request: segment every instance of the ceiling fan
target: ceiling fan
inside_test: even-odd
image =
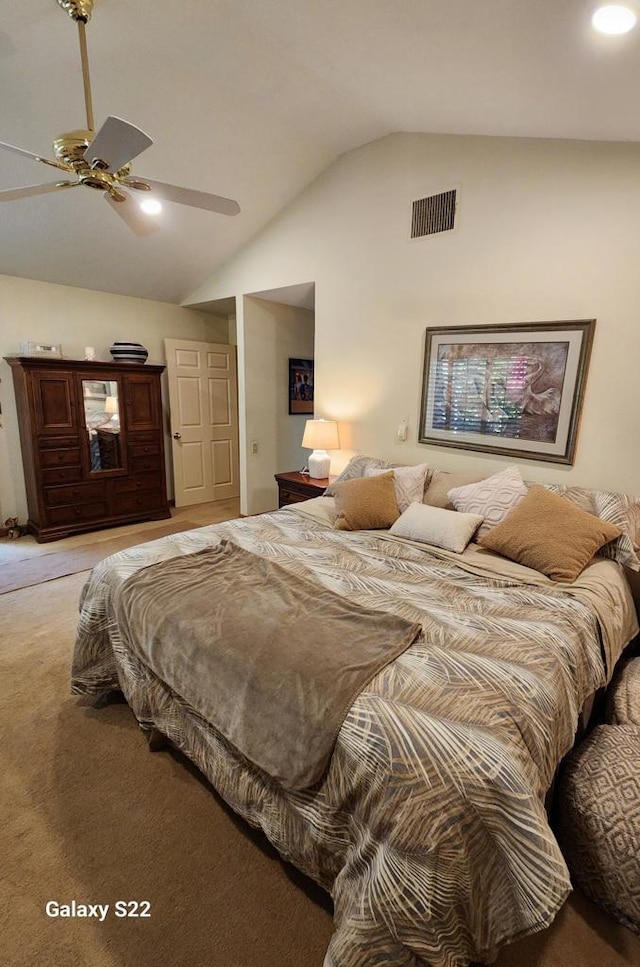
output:
[[[103,192],[105,199],[137,236],[149,235],[160,227],[157,221],[142,212],[130,192],[153,193],[157,198],[226,215],[237,215],[240,211],[240,205],[232,199],[201,191],[184,188],[146,178],[131,178],[131,161],[154,142],[147,134],[131,123],[111,115],[96,133],[94,127],[85,26],[91,16],[94,0],[56,0],[78,26],[87,123],[87,128],[61,134],[53,143],[54,161],[11,144],[0,142],[0,148],[67,172],[71,179],[0,191],[0,202],[63,190],[80,185]]]

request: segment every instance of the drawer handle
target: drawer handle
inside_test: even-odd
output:
[[[64,457],[64,454],[57,454],[57,458],[59,462],[63,461]]]
[[[150,450],[151,449],[147,446],[146,446],[144,447],[143,448],[143,452],[148,453]]]
[[[75,511],[76,516],[81,516],[82,510],[81,508],[76,508]]]

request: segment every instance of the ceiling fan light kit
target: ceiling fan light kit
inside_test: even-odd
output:
[[[637,22],[637,14],[628,6],[616,4],[607,4],[598,7],[593,14],[591,20],[593,26],[596,31],[609,36],[623,35],[633,29]]]
[[[140,128],[121,118],[109,116],[98,131],[94,132],[93,113],[85,29],[93,10],[94,0],[57,0],[58,5],[78,24],[87,127],[59,135],[53,142],[54,159],[49,159],[11,144],[0,142],[0,148],[63,171],[75,179],[28,186],[0,191],[0,202],[7,202],[72,187],[83,186],[103,193],[105,199],[137,236],[146,236],[161,227],[154,218],[162,206],[152,214],[145,214],[133,202],[131,192],[151,192],[160,199],[233,217],[241,211],[237,201],[221,196],[151,180],[130,177],[132,160],[153,144],[153,140]]]

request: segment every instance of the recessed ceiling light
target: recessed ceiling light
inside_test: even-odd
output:
[[[606,5],[598,8],[594,13],[591,21],[593,28],[604,34],[611,35],[617,35],[627,33],[636,25],[637,17],[633,10],[625,6],[619,5]]]
[[[162,205],[158,200],[151,198],[147,198],[140,203],[140,207],[143,212],[150,215],[158,215],[162,210]]]

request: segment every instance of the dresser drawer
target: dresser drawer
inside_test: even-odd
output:
[[[50,469],[44,469],[42,472],[42,482],[45,487],[57,484],[70,483],[81,481],[82,477],[82,470],[80,466],[73,466],[67,467],[61,466],[61,467]]]
[[[147,473],[139,473],[133,476],[119,480],[114,481],[113,485],[113,489],[116,494],[127,494],[154,490],[158,489],[159,483],[157,471]]]
[[[40,450],[49,449],[62,449],[78,447],[79,443],[77,436],[71,436],[61,437],[54,436],[52,437],[38,437],[38,446]]]
[[[100,519],[108,517],[108,509],[105,501],[77,506],[67,506],[54,508],[47,511],[47,518],[49,525],[63,525]]]
[[[304,493],[298,490],[281,487],[279,491],[279,501],[280,507],[294,503],[304,501],[309,499],[309,493]]]
[[[128,434],[128,441],[131,447],[132,446],[145,443],[158,443],[158,431],[154,430],[148,430],[146,431],[130,431]]]
[[[321,496],[329,484],[329,478],[312,478],[299,472],[285,472],[274,475],[278,486],[279,507],[287,506],[294,503]]]
[[[140,443],[129,444],[129,452],[132,457],[141,457],[160,454],[160,444],[156,437],[155,441]]]
[[[63,449],[41,450],[40,455],[41,464],[43,468],[66,465],[80,464],[80,450],[77,446],[73,448]]]
[[[45,506],[50,507],[75,504],[80,501],[98,501],[105,498],[105,486],[103,482],[90,482],[86,483],[73,484],[66,486],[51,487],[45,488]]]
[[[130,468],[132,472],[136,474],[143,473],[147,471],[158,471],[161,465],[160,456],[156,455],[157,456],[132,456],[130,460]]]
[[[112,514],[116,516],[139,513],[160,509],[166,505],[166,498],[159,489],[154,491],[147,491],[139,494],[135,493],[122,495],[115,498],[112,503]]]

